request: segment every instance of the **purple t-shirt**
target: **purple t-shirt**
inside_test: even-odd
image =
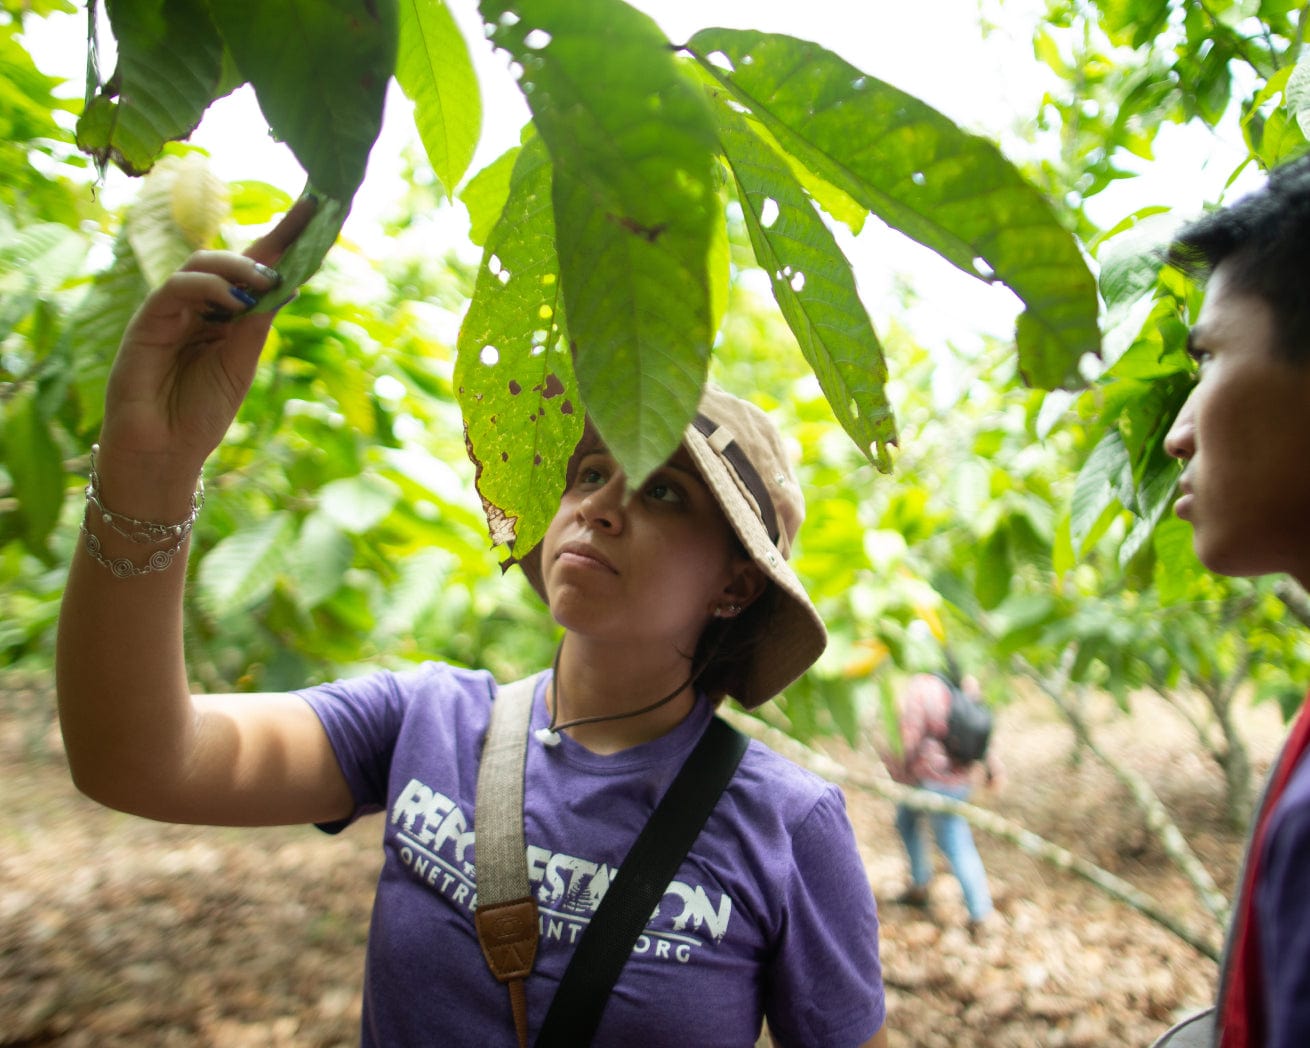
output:
[[[593,1044],[648,1048],[753,1047],[765,1016],[778,1045],[841,1047],[861,1045],[881,1027],[885,1014],[875,906],[839,789],[754,742],[663,898],[615,985]],[[478,765],[495,687],[491,675],[430,663],[405,674],[382,673],[314,688],[302,693],[323,722],[361,814],[384,811],[384,853],[367,949],[362,1044],[382,1048],[428,1044],[492,1046],[516,1044],[507,991],[487,969],[474,931],[475,883],[473,818]],[[553,748],[530,738],[526,764],[525,819],[529,874],[540,907],[541,936],[535,968],[527,983],[529,1022],[534,1038],[576,944],[619,864],[713,714],[703,699],[683,722],[660,739],[610,755],[595,755],[566,736]],[[534,704],[533,728],[547,726],[543,676]]]
[[[1265,988],[1265,1006],[1268,1026],[1266,1048],[1291,1048],[1305,1044],[1310,1024],[1310,758],[1302,757],[1271,813],[1263,847],[1259,879],[1254,893]]]

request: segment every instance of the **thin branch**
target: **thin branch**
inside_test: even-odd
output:
[[[1305,626],[1310,627],[1310,595],[1294,580],[1285,576],[1274,584],[1274,593],[1294,616]]]
[[[1021,659],[1017,661],[1021,670],[1050,696],[1071,725],[1077,738],[1127,788],[1144,815],[1147,826],[1160,842],[1166,853],[1192,885],[1202,903],[1221,925],[1227,924],[1229,903],[1171,818],[1151,786],[1144,778],[1113,759],[1097,744],[1080,713],[1067,702],[1059,685],[1043,678],[1036,670]]]
[[[898,804],[903,803],[918,810],[949,812],[960,815],[978,829],[1010,842],[1028,855],[1080,876],[1108,895],[1125,903],[1176,936],[1204,956],[1218,961],[1219,947],[1212,936],[1192,929],[1176,916],[1164,910],[1159,902],[1121,878],[1014,822],[986,809],[926,791],[904,786],[885,778],[856,773],[755,718],[724,706],[719,713],[745,733],[760,740],[802,766],[846,788],[857,788]]]

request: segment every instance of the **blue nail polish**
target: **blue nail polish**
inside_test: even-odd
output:
[[[229,290],[231,296],[240,302],[247,308],[251,308],[255,306],[257,299],[244,289],[237,286],[231,286]]]

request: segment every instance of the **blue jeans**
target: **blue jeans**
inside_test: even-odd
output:
[[[932,865],[927,842],[922,831],[922,819],[925,815],[931,823],[935,839],[960,884],[970,920],[977,921],[987,916],[993,909],[985,870],[975,845],[969,825],[963,817],[952,813],[918,812],[904,805],[898,805],[896,811],[896,826],[908,854],[912,884],[926,889],[932,877]],[[967,800],[970,790],[966,787],[950,787],[921,783],[921,789],[958,800]]]

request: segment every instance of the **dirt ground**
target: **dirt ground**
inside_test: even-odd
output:
[[[376,816],[333,839],[307,828],[244,831],[159,825],[105,810],[83,799],[69,783],[47,698],[37,690],[10,685],[0,693],[0,1046],[267,1048],[356,1045],[363,952],[378,856]],[[1211,994],[1216,965],[1161,928],[1075,876],[1028,857],[1006,842],[977,834],[998,902],[998,923],[976,943],[966,932],[958,887],[947,872],[938,875],[930,914],[884,902],[879,913],[892,1045],[908,1048],[1146,1045],[1180,1012]],[[1072,762],[1072,735],[1040,700],[1024,699],[1005,708],[995,738],[1009,773],[1004,791],[974,799],[1127,879],[1200,928],[1206,917],[1148,833],[1125,790],[1093,759]],[[1149,778],[1223,891],[1230,892],[1240,856],[1241,836],[1223,827],[1219,772],[1194,754],[1187,728],[1158,700],[1142,698],[1129,719],[1101,713],[1100,737],[1108,751]],[[890,901],[904,884],[905,864],[887,801],[851,790],[847,799],[876,895]],[[1283,730],[1275,710],[1260,707],[1244,717],[1258,775],[1266,769]],[[829,755],[874,768],[873,754],[829,747]]]

